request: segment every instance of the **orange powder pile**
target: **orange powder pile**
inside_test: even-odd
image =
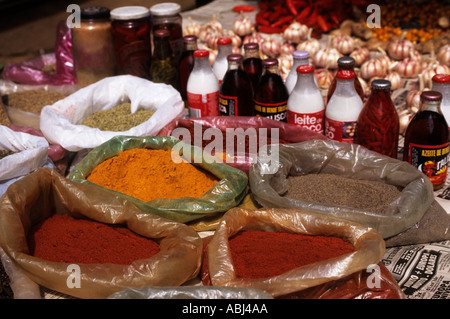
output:
[[[169,198],[174,199],[182,197],[190,197],[199,198],[213,186],[217,183],[217,179],[210,173],[199,170],[193,165],[187,162],[175,163],[172,159],[170,151],[139,148],[119,152],[118,155],[103,162],[97,166],[87,178],[87,180],[104,187],[136,198],[145,202],[159,198]]]

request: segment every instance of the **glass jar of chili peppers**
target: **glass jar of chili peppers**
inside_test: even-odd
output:
[[[151,17],[152,21],[152,25],[153,35],[156,30],[161,29],[167,29],[170,33],[170,43],[173,51],[175,55],[177,61],[178,61],[183,51],[183,40],[182,25],[181,6],[177,3],[166,2],[153,5],[150,9]]]
[[[371,94],[365,104],[358,118],[356,129],[355,143],[359,144],[371,150],[390,157],[397,159],[397,154],[399,134],[399,118],[396,110],[390,95],[391,81],[380,79],[375,79],[371,85]]]
[[[151,43],[150,32],[151,26],[149,18],[149,10],[141,6],[127,6],[117,8],[111,11],[112,27],[112,32],[114,40],[116,54],[117,74],[129,74],[148,79],[149,77],[151,61]]]

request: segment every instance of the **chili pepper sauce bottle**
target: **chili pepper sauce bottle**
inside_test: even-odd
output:
[[[257,86],[263,70],[262,60],[260,56],[259,49],[259,44],[252,42],[244,44],[244,59],[243,64],[244,70],[247,74],[250,79],[253,88],[253,92],[255,92]]]
[[[322,134],[324,133],[324,120],[325,110],[323,98],[319,89],[314,79],[314,66],[307,64],[299,65],[296,70],[298,79],[297,79],[293,90],[289,97],[287,107],[287,123],[306,128]]]
[[[441,111],[445,118],[448,125],[449,124],[450,126],[450,74],[437,74],[433,76],[432,81],[432,90],[440,92],[442,95],[441,107]]]
[[[198,49],[197,36],[193,35],[188,35],[183,37],[184,45],[184,50],[178,62],[178,74],[177,72],[178,80],[178,84],[182,98],[185,100],[187,99],[187,93],[186,88],[188,79],[194,65],[194,57],[193,55],[194,51]]]
[[[342,70],[337,72],[336,76],[337,80],[336,90],[331,97],[326,109],[325,116],[325,134],[328,139],[341,142],[354,143],[354,137],[358,118],[363,106],[362,100],[356,91],[354,86],[355,74],[353,71],[347,70]]]
[[[309,64],[309,55],[308,51],[301,50],[297,50],[292,53],[293,59],[293,66],[286,79],[285,84],[289,94],[291,94],[294,88],[298,78],[297,67],[301,65],[304,65]]]
[[[227,37],[220,37],[217,41],[218,53],[212,67],[215,74],[219,81],[219,85],[221,84],[224,76],[228,69],[228,65],[227,56],[232,54],[232,43],[231,38]]]
[[[228,69],[224,77],[220,87],[219,100],[220,114],[227,116],[253,116],[253,94],[250,80],[242,67],[243,56],[239,54],[231,54],[227,56],[228,65]]]
[[[194,67],[188,79],[187,86],[187,99],[190,118],[198,118],[208,116],[216,116],[220,115],[219,108],[219,84],[217,78],[212,70],[209,60],[209,51],[202,49],[194,51]]]
[[[274,58],[268,58],[263,60],[263,72],[254,93],[254,99],[255,115],[270,118],[278,121],[287,122],[287,103],[289,96],[289,94],[282,78],[279,74],[278,65],[278,60]]]
[[[448,157],[450,140],[449,137],[449,127],[441,111],[440,106],[442,99],[442,93],[435,91],[426,91],[421,94],[421,107],[418,113],[416,113],[409,124],[405,134],[403,160],[406,161],[428,176],[435,190],[442,188],[446,180],[448,165]]]
[[[353,72],[354,72],[355,61],[353,57],[345,56],[338,59],[338,72],[341,70],[349,70]],[[326,102],[328,103],[336,88],[337,83],[337,79],[335,75],[329,87],[327,95]],[[357,92],[361,99],[362,100],[364,101],[364,92],[361,84],[358,78],[356,76],[354,82],[356,92]]]
[[[150,25],[149,16],[149,9],[139,6],[127,6],[117,8],[111,11],[112,27],[112,31],[115,47],[115,52],[118,74],[129,74],[148,79],[150,75],[151,55]]]
[[[399,131],[399,119],[397,111],[392,101],[390,93],[391,82],[383,79],[377,79],[372,81],[371,86],[371,93],[362,110],[358,118],[356,129],[355,143],[363,146],[371,150],[390,157],[397,159]]]
[[[178,89],[177,84],[177,71],[175,63],[175,56],[172,51],[169,41],[170,32],[164,29],[160,29],[155,31],[154,36],[154,49],[152,57],[151,67],[150,72],[150,80],[156,83],[164,83],[170,85]]]

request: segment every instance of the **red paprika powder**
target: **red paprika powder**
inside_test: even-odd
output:
[[[236,276],[240,278],[256,279],[273,277],[282,274],[295,268],[347,254],[356,251],[353,246],[340,238],[331,236],[311,235],[277,232],[255,231],[246,230],[238,233],[229,239],[229,246]]]
[[[32,226],[27,238],[31,255],[45,260],[54,262],[77,263],[110,263],[124,265],[129,265],[135,260],[149,258],[159,252],[159,244],[151,239],[138,235],[122,225],[109,225],[87,219],[76,219],[71,216],[54,214],[52,217],[46,219],[39,223]]]

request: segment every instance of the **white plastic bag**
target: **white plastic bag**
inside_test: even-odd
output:
[[[0,126],[0,150],[10,150],[16,152],[1,159],[0,160],[0,181],[5,181],[14,178],[26,175],[45,164],[48,159],[48,151],[49,145],[46,139],[44,138],[21,132],[16,132],[5,126]]]
[[[99,145],[118,135],[141,136],[148,136],[155,135],[173,119],[181,117],[185,115],[184,103],[179,92],[169,85],[152,82],[132,75],[121,75],[103,79],[76,92],[52,105],[45,106],[41,111],[40,128],[44,135],[51,143],[58,144],[67,150],[75,152],[85,149],[94,148]],[[126,131],[120,132],[104,131],[78,124],[95,112],[112,108],[117,105],[129,101],[131,105],[131,109],[133,113],[139,108],[156,111],[149,120]]]

